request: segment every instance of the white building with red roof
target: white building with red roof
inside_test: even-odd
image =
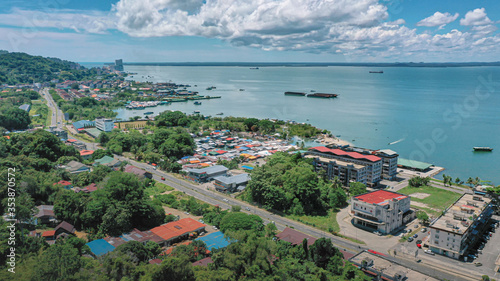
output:
[[[339,160],[343,162],[352,163],[360,166],[356,170],[361,170],[362,166],[366,167],[366,184],[372,187],[378,185],[381,179],[382,173],[382,168],[383,162],[381,158],[377,156],[373,155],[362,154],[357,152],[351,151],[345,151],[337,148],[333,149],[326,147],[320,146],[310,148],[307,154],[332,159]]]
[[[388,234],[404,225],[415,217],[414,213],[410,208],[410,196],[394,192],[383,190],[379,190],[352,197],[351,202],[351,212],[353,215],[353,224],[360,227],[373,231],[378,231],[384,234]]]

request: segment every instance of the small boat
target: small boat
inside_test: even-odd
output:
[[[260,68],[258,67],[250,67],[250,69],[258,70]]]
[[[197,105],[201,105],[202,103],[198,101],[195,101],[194,104]]]
[[[476,151],[491,151],[494,149],[490,147],[473,147],[473,150]]]
[[[239,89],[239,91],[246,91],[243,89]]]
[[[382,74],[384,72],[380,70],[381,71],[369,71],[369,73],[378,73]]]
[[[144,115],[149,115],[154,114],[154,112],[145,112]]]
[[[199,110],[195,110],[194,112],[195,114],[199,114],[201,112]]]
[[[219,112],[221,113],[217,113],[216,115],[223,115],[223,112]]]
[[[310,90],[310,92],[317,92],[314,90]]]

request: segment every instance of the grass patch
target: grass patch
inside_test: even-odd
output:
[[[161,194],[165,192],[174,190],[174,188],[165,184],[159,182],[155,182],[155,184],[145,189],[145,193],[148,197],[157,195]]]
[[[430,217],[434,217],[435,218],[442,214],[441,213],[441,212],[424,207],[414,205],[410,205],[417,209],[421,210],[427,213]]]
[[[31,109],[29,114],[31,119],[31,123],[36,126],[46,126],[47,124],[51,124],[46,120],[50,120],[49,117],[51,113],[48,106],[40,101],[41,100],[33,100],[32,102]],[[35,115],[40,115],[38,116],[33,116]]]
[[[461,195],[461,194],[454,192],[434,187],[429,186],[415,187],[408,186],[398,191],[398,192],[403,194],[410,195],[414,193],[426,193],[431,195],[423,199],[417,198],[412,197],[411,200],[416,202],[420,202],[425,204],[431,208],[443,211],[445,209],[457,200]]]
[[[329,211],[329,214],[326,216],[314,216],[302,215],[304,216],[290,215],[286,216],[287,218],[298,221],[303,223],[317,228],[327,232],[334,232],[339,233],[340,229],[339,225],[336,219],[337,212]]]

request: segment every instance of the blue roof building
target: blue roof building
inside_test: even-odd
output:
[[[214,249],[224,248],[230,244],[230,241],[226,238],[225,238],[223,233],[219,231],[207,235],[203,237],[200,237],[194,240],[199,240],[204,241],[206,245],[208,250],[212,251]]]
[[[89,246],[90,249],[93,254],[97,256],[100,256],[112,251],[116,248],[115,247],[103,239],[99,239],[87,243],[86,245]]]

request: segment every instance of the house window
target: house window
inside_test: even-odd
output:
[[[437,230],[436,229],[436,233],[439,233],[441,231]]]
[[[435,243],[437,245],[440,243],[436,240]]]
[[[435,237],[437,239],[439,239],[439,235],[436,234]]]

